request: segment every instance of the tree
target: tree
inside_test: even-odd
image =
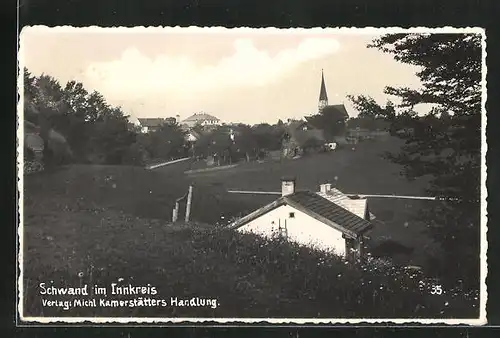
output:
[[[416,74],[423,84],[420,89],[386,87],[385,93],[399,97],[402,103],[398,107],[400,111],[395,118],[395,122],[403,118],[415,127],[415,135],[407,139],[401,153],[389,156],[392,161],[403,165],[405,175],[409,178],[420,177],[426,175],[433,177],[427,192],[432,195],[441,197],[444,201],[428,207],[422,213],[422,219],[427,222],[430,234],[440,243],[445,254],[445,263],[439,268],[448,282],[461,279],[471,288],[478,288],[479,275],[480,175],[481,151],[481,36],[477,34],[392,34],[376,39],[369,47],[378,49],[393,56],[397,60],[404,63],[418,66],[422,69]],[[426,116],[418,118],[413,111],[413,106],[426,103],[432,107]],[[383,107],[377,107],[371,100],[361,101],[360,105],[366,110],[383,111]]]
[[[25,115],[29,121],[38,126],[39,130],[39,135],[43,141],[43,158],[44,166],[47,167],[54,165],[56,159],[65,159],[70,155],[70,151],[65,140],[61,140],[54,143],[53,137],[54,133],[53,129],[56,124],[56,120],[67,110],[67,105],[63,98],[62,89],[57,80],[47,75],[42,75],[38,77],[33,77],[26,68],[24,70],[24,93]],[[57,150],[53,145],[58,144]],[[55,152],[64,152],[64,154],[60,153]]]
[[[257,146],[260,151],[273,150],[279,150],[281,147],[281,138],[285,130],[284,124],[280,124],[272,125],[265,123],[252,126],[253,135],[254,135]]]
[[[348,118],[344,113],[344,112],[338,109],[334,106],[327,106],[322,109],[320,113],[309,116],[307,119],[308,122],[315,127],[324,131],[326,137],[329,138],[340,135],[344,134],[345,132],[346,123]]]
[[[392,101],[388,100],[385,107],[380,106],[373,98],[362,95],[358,96],[348,95],[348,99],[352,102],[356,110],[359,112],[358,117],[361,118],[367,118],[374,119],[383,118],[388,120],[392,120],[396,115],[395,106]]]
[[[170,160],[174,158],[178,158],[185,155],[186,151],[187,151],[185,139],[185,134],[177,124],[163,124],[158,131],[151,133],[151,145],[150,147],[153,157],[157,158],[161,158],[166,160]]]

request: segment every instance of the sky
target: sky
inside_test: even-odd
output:
[[[421,85],[415,74],[418,68],[397,62],[393,57],[367,45],[382,32],[326,30],[304,30],[197,28],[73,28],[69,27],[53,28],[39,26],[22,29],[20,41],[20,63],[35,75],[45,74],[53,76],[63,84],[71,80],[82,82],[88,91],[98,90],[110,105],[121,107],[134,120],[139,117],[173,117],[178,114],[183,119],[197,112],[210,113],[225,122],[262,123],[275,123],[278,119],[297,118],[317,113],[321,75],[323,69],[330,104],[345,104],[350,116],[357,116],[346,95],[368,95],[383,104],[389,99],[397,103],[398,99],[382,93],[386,85],[417,88]]]

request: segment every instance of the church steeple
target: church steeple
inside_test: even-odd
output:
[[[325,106],[329,105],[328,104],[328,99],[325,82],[323,73],[323,69],[322,71],[321,84],[319,99],[319,102],[318,106],[320,112]]]

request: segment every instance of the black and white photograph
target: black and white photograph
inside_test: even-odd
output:
[[[19,42],[18,117],[18,314],[20,323],[254,323],[289,324],[401,323],[482,325],[486,323],[487,229],[486,198],[486,35],[482,28],[298,28],[146,27],[124,28],[29,26],[22,29]]]

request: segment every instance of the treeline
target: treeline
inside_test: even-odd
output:
[[[57,165],[71,162],[84,163],[112,164],[135,163],[137,157],[136,133],[129,129],[129,123],[128,118],[120,107],[114,107],[108,104],[102,95],[96,91],[88,92],[80,82],[70,81],[63,87],[56,79],[48,75],[34,76],[24,68],[24,115],[25,127],[38,135],[43,140],[43,152],[42,161],[45,166]],[[32,152],[25,143],[25,157],[33,156]],[[58,142],[54,141],[57,134]],[[56,147],[55,143],[63,146]]]
[[[208,130],[196,125],[191,131],[196,134],[197,142],[191,142],[186,138],[188,132],[176,124],[164,124],[157,130],[145,134],[141,133],[139,128],[130,123],[128,117],[121,108],[110,105],[98,91],[89,92],[80,82],[70,81],[63,86],[54,78],[48,75],[33,76],[28,70],[24,68],[24,111],[25,131],[39,136],[43,143],[43,155],[41,159],[45,167],[69,163],[108,164],[120,164],[141,165],[150,161],[161,160],[169,160],[185,156],[206,157],[215,155],[219,162],[227,162],[257,159],[265,156],[271,151],[277,151],[281,149],[285,125],[281,120],[274,124],[263,123],[251,126],[246,124],[224,125]],[[327,133],[338,133],[345,128],[345,119],[333,116],[338,112],[325,112],[324,114],[312,115],[308,119]],[[32,149],[25,142],[25,160],[32,160],[34,156]],[[335,122],[342,119],[341,124]]]

